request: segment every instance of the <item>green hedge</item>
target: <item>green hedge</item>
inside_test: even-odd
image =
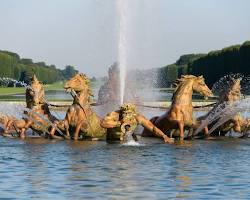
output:
[[[218,50],[212,51],[207,54],[190,54],[181,56],[175,63],[158,69],[158,87],[169,87],[174,80],[184,74],[202,75],[206,78],[206,83],[211,87],[219,78],[225,75],[232,73],[241,73],[245,75],[250,75],[250,41],[246,41],[241,45],[235,45]]]
[[[30,77],[35,73],[39,80],[46,84],[48,84],[52,83],[66,79],[68,79],[74,75],[78,72],[73,66],[66,66],[64,70],[58,69],[53,65],[46,65],[46,63],[42,62],[34,63],[32,59],[25,58],[21,58],[18,54],[11,52],[5,51],[1,51],[0,49],[0,77],[4,77],[13,78],[13,79],[22,81],[29,82]]]

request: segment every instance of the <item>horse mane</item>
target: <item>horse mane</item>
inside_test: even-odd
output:
[[[84,83],[88,89],[87,88],[87,92],[89,96],[93,96],[93,93],[90,85],[90,81],[86,74],[81,73],[79,74],[81,78],[82,78]]]
[[[33,84],[38,85],[40,85],[42,90],[43,90],[43,96],[42,98],[44,98],[44,87],[42,83],[38,80],[35,74],[31,77],[30,81],[31,79],[30,85],[31,86],[27,87],[26,92],[26,104],[28,108],[32,108],[33,103],[34,101],[33,102],[33,98],[30,94],[30,91],[33,91],[33,86],[32,86]],[[43,102],[44,99],[42,99]]]
[[[78,96],[84,95],[88,99],[86,100],[91,101],[91,97],[93,97],[93,93],[90,85],[90,81],[86,74],[80,73],[79,73],[67,81],[66,82],[65,84],[70,83],[75,80],[79,81],[79,82],[72,84],[70,84],[68,88],[69,88],[74,91],[77,95]],[[79,88],[77,87],[78,85],[79,87]]]
[[[199,77],[192,75],[181,75],[181,77],[175,80],[173,84],[175,87],[171,101],[172,100],[175,98],[175,94],[176,95],[178,90],[183,84],[184,83],[189,80],[194,79],[202,79],[204,80],[203,76],[197,76]]]
[[[40,83],[41,85],[41,83],[37,78],[35,74],[33,74],[33,76],[31,78],[31,84],[34,83]]]
[[[175,87],[176,85],[175,91],[176,93],[176,89],[177,91],[180,85],[188,80],[192,79],[197,78],[196,76],[192,75],[181,75],[181,77],[175,80],[173,84]]]

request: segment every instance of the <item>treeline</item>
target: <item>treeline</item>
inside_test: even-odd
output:
[[[207,54],[194,54],[184,55],[179,58],[175,63],[158,69],[158,73],[157,86],[160,87],[169,87],[174,80],[184,74],[202,75],[206,78],[206,83],[211,87],[219,78],[227,74],[234,73],[241,73],[245,75],[250,75],[250,41],[246,41],[241,45],[236,45],[225,48],[221,50],[212,51]]]
[[[171,64],[161,68],[159,68],[157,74],[158,74],[157,79],[157,87],[170,87],[174,80],[178,79],[177,78],[183,74],[188,74],[189,72],[188,68],[190,63],[206,55],[207,54],[186,54],[188,55],[183,55],[173,64]]]
[[[210,52],[205,56],[189,64],[188,69],[188,73],[196,75],[203,75],[205,78],[208,85],[211,86],[215,82],[221,77],[227,74],[234,73],[241,73],[245,75],[249,75],[250,73],[250,41],[246,41],[241,45],[237,45],[228,47],[218,51],[212,51]]]
[[[1,51],[0,49],[0,76],[1,78],[5,77],[12,78],[16,80],[23,81],[27,83],[29,82],[30,78],[35,73],[39,80],[43,82],[44,84],[48,84],[67,79],[71,77],[77,73],[78,71],[72,66],[66,66],[65,69],[61,70],[62,69],[57,69],[55,65],[48,65],[47,66],[45,62],[33,62],[33,60],[32,59],[22,58],[17,54],[12,52],[6,51]]]

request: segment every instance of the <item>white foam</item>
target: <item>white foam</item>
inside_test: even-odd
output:
[[[121,145],[123,146],[145,146],[145,144],[142,144],[133,140],[131,140],[123,144]]]

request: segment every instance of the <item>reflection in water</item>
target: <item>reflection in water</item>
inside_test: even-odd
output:
[[[177,189],[181,191],[179,192],[181,193],[177,194],[176,198],[188,198],[192,197],[187,194],[180,192],[183,191],[188,191],[188,187],[191,183],[191,179],[187,176],[179,176],[175,178],[178,178],[176,179],[181,181],[179,182],[181,183],[177,184]]]
[[[148,199],[250,199],[249,191],[250,177],[249,171],[250,161],[249,157],[250,141],[230,138],[217,139],[212,141],[202,140],[177,142],[173,145],[163,144],[161,139],[142,138],[138,139],[144,146],[133,147],[116,144],[108,144],[104,141],[68,141],[48,140],[37,138],[24,140],[3,138],[1,136],[0,141],[0,198],[45,199],[131,199],[139,198]],[[148,118],[161,114],[166,111],[146,108],[139,111]],[[65,113],[61,112],[59,117],[64,118]],[[202,115],[202,112],[196,112],[196,116]],[[96,107],[97,111],[101,108]]]
[[[178,198],[183,199],[194,199],[205,198],[210,199],[219,198],[224,199],[245,198],[249,198],[249,192],[250,176],[248,172],[250,164],[249,156],[250,140],[238,140],[229,138],[224,140],[206,141],[202,140],[189,142],[189,145],[170,145],[164,144],[159,140],[141,139],[145,146],[137,147],[125,147],[118,144],[107,144],[103,141],[89,141],[85,142],[61,141],[38,139],[31,139],[23,141],[19,140],[12,140],[5,138],[1,138],[0,149],[0,166],[1,182],[0,186],[2,198],[12,198],[17,197],[25,199],[29,198],[44,199],[64,198],[77,199],[101,198],[116,199],[131,199],[135,198],[152,199],[174,199]]]

